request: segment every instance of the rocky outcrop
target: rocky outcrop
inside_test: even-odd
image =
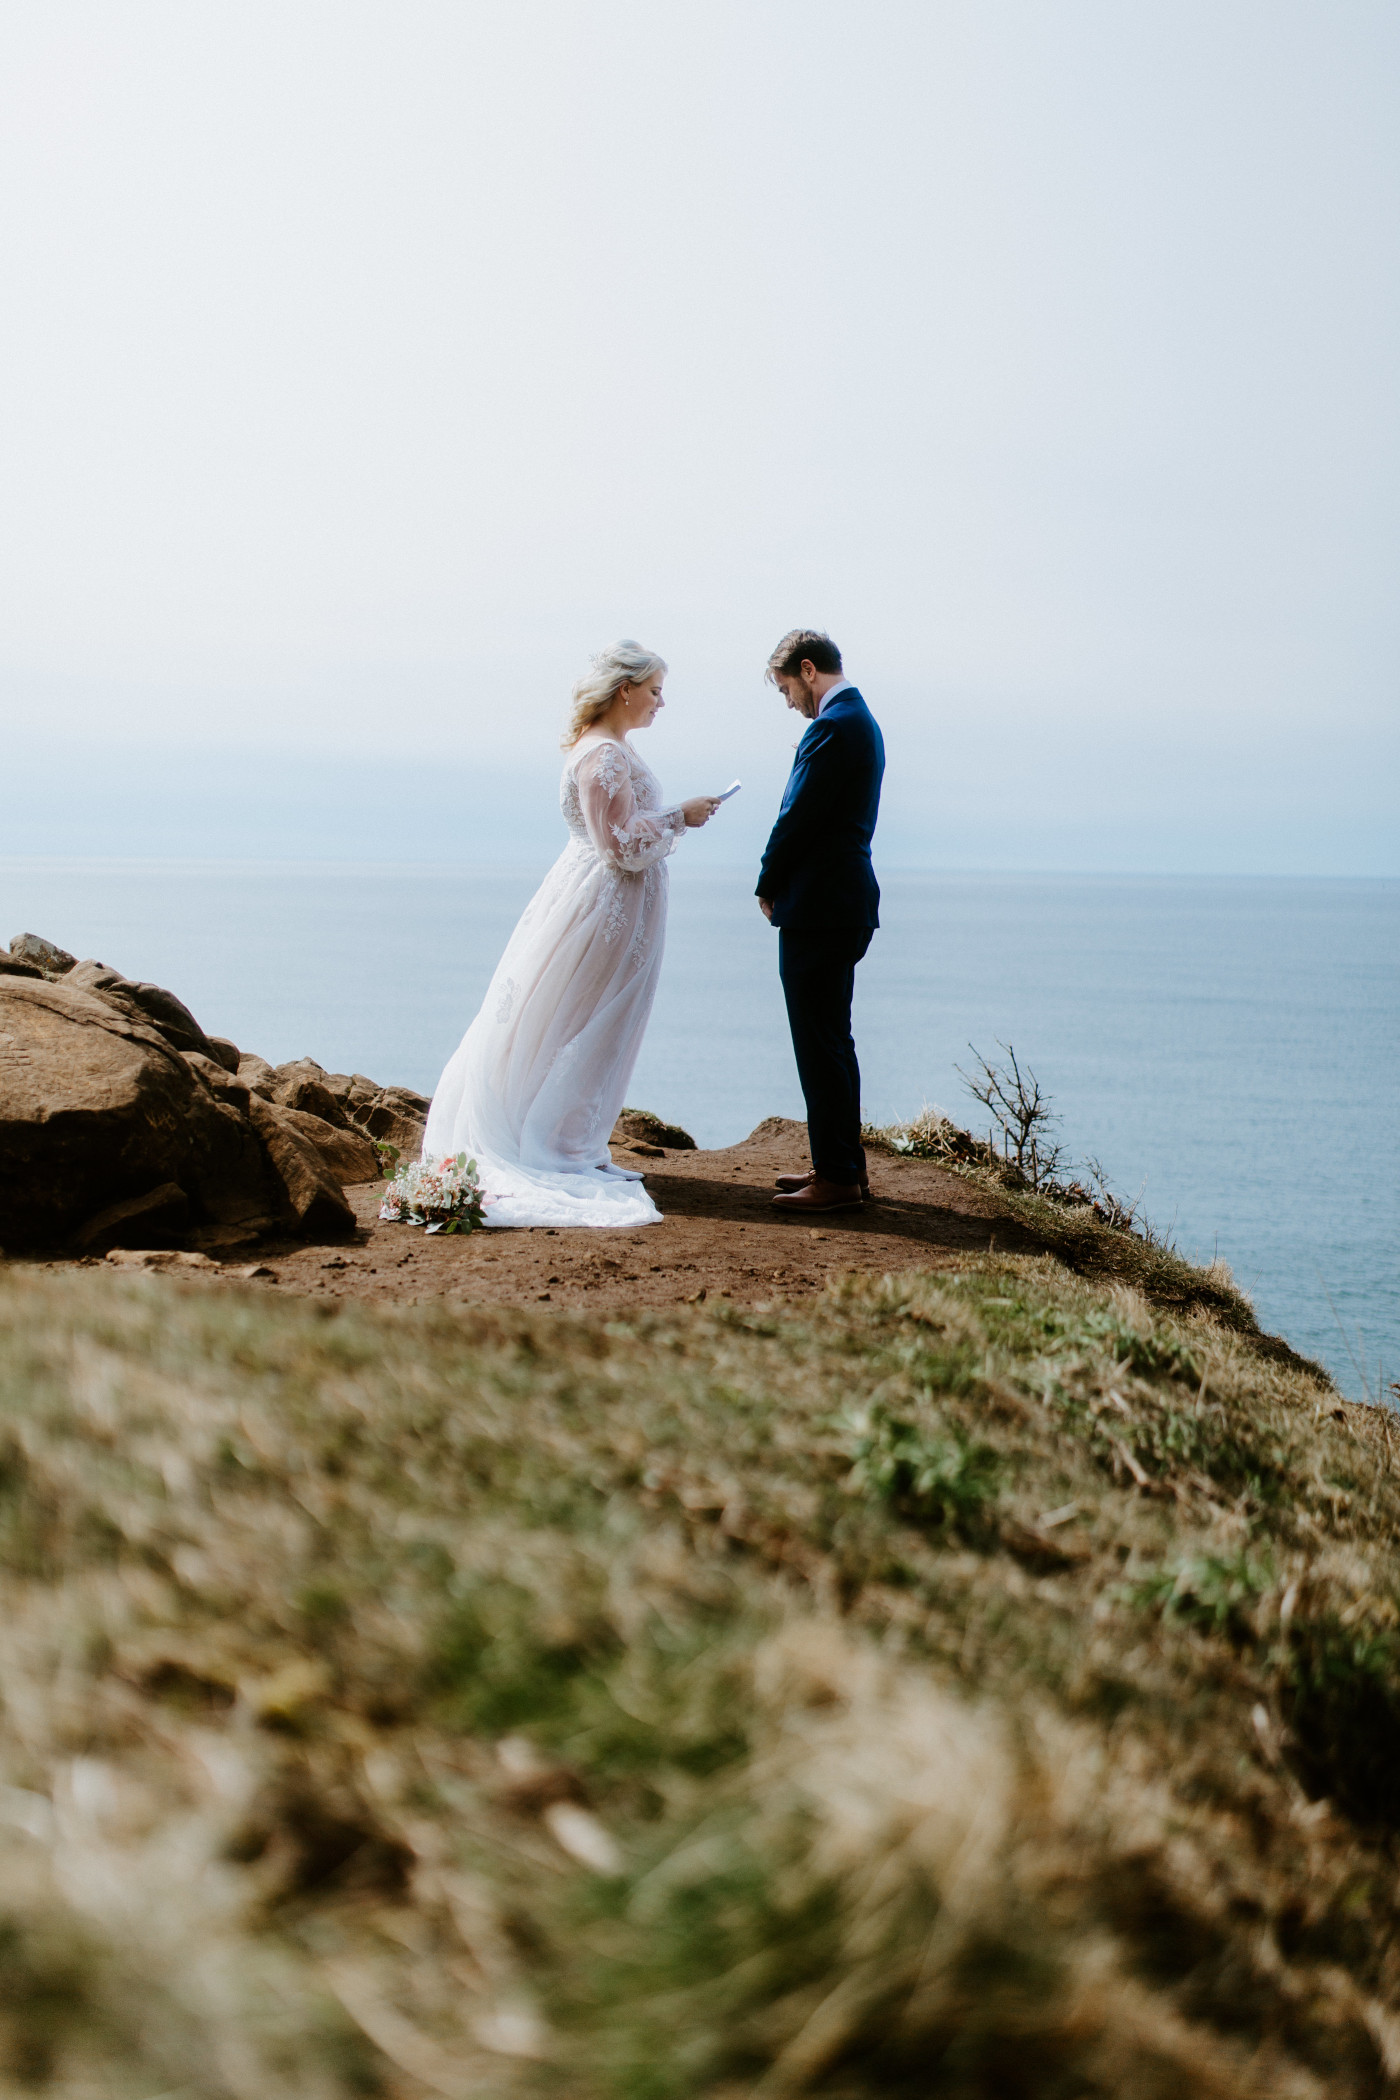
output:
[[[0,1237],[8,1249],[53,1247],[98,1254],[121,1244],[231,1246],[274,1232],[343,1238],[356,1228],[343,1186],[373,1179],[384,1169],[377,1136],[404,1153],[418,1150],[428,1103],[421,1096],[350,1075],[327,1074],[309,1059],[275,1068],[224,1038],[210,1038],[184,1003],[161,986],[130,980],[96,959],[79,962],[52,943],[26,934],[0,959]]]
[[[277,1067],[271,1076],[270,1097],[283,1106],[316,1116],[338,1128],[349,1129],[350,1120],[341,1100],[328,1083],[331,1076],[310,1058],[300,1058]]]
[[[101,997],[56,981],[37,982],[0,976],[0,1188],[3,1192],[4,1241],[10,1248],[58,1243],[108,1208],[174,1183],[185,1193],[193,1215],[211,1222],[274,1224],[279,1206],[261,1147],[246,1119],[218,1102],[159,1031]]]
[[[294,1113],[250,1094],[249,1101],[250,1120],[276,1172],[299,1229],[308,1237],[342,1237],[353,1233],[357,1221],[341,1187],[304,1130],[293,1119]]]
[[[273,1099],[276,1082],[276,1068],[254,1053],[240,1052],[238,1062],[234,1069],[237,1076],[251,1091],[259,1093],[265,1099]]]
[[[120,980],[103,988],[103,995],[109,1003],[136,1018],[146,1020],[177,1050],[211,1055],[211,1045],[206,1035],[187,1007],[173,994],[154,984]]]
[[[70,988],[89,990],[103,990],[126,983],[120,972],[97,960],[89,958],[75,965],[66,974]]]
[[[44,971],[61,974],[74,968],[76,958],[53,943],[33,934],[27,933],[12,938],[9,954],[15,960],[33,965]]]
[[[354,1100],[349,1111],[352,1121],[374,1141],[391,1146],[401,1157],[414,1158],[421,1150],[430,1102],[412,1089],[392,1086],[380,1090],[372,1100],[365,1100],[362,1093]],[[360,1080],[356,1080],[362,1090],[367,1083]]]
[[[421,1151],[430,1101],[409,1087],[381,1086],[361,1073],[331,1072],[307,1056],[275,1065],[224,1037],[211,1037],[176,994],[91,958],[78,961],[52,941],[26,933],[0,954],[0,1243],[11,1249],[56,1247],[92,1254],[131,1245],[230,1248],[274,1233],[341,1238],[356,1229],[345,1187],[374,1180],[397,1160],[413,1160]],[[643,1159],[695,1148],[691,1135],[645,1110],[624,1109],[612,1134],[613,1147]]]
[[[382,1170],[381,1161],[372,1142],[352,1127],[335,1123],[303,1109],[276,1104],[282,1119],[312,1145],[333,1177],[342,1184],[353,1185],[377,1179]]]
[[[697,1150],[694,1138],[682,1128],[668,1123],[651,1112],[624,1107],[615,1124],[611,1142],[635,1150],[653,1149],[658,1150]]]
[[[238,1078],[265,1100],[316,1117],[331,1127],[358,1134],[380,1158],[377,1147],[389,1147],[402,1159],[416,1158],[421,1150],[429,1105],[428,1098],[411,1089],[395,1086],[383,1087],[361,1074],[330,1073],[309,1057],[274,1066],[260,1057],[244,1052],[238,1063]]]

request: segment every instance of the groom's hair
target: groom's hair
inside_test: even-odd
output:
[[[843,669],[840,651],[828,635],[818,630],[797,629],[786,634],[770,655],[765,675],[769,682],[774,682],[778,675],[795,676],[804,660],[810,661],[819,673],[840,673]]]

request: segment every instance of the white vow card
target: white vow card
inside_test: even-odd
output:
[[[742,784],[737,778],[731,785],[714,799],[720,802],[728,799],[739,790]]]

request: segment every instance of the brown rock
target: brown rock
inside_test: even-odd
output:
[[[403,1160],[418,1158],[421,1150],[430,1102],[420,1094],[408,1088],[389,1087],[379,1090],[372,1102],[356,1101],[350,1111],[355,1126],[370,1137],[394,1146]]]
[[[247,1228],[259,1234],[274,1227],[282,1210],[281,1185],[245,1107],[234,1105],[232,1098],[216,1099],[201,1088],[192,1104],[190,1122],[191,1159],[183,1178],[193,1193],[200,1218],[223,1228]]]
[[[384,1096],[405,1111],[425,1121],[431,1108],[431,1098],[405,1086],[394,1085],[384,1088]]]
[[[37,979],[42,979],[43,973],[37,966],[4,951],[0,951],[0,974]]]
[[[135,1019],[143,1020],[156,1029],[177,1051],[197,1051],[206,1056],[210,1055],[209,1039],[188,1009],[173,993],[152,984],[122,980],[117,983],[98,988],[101,996]]]
[[[349,1128],[349,1119],[339,1101],[325,1083],[327,1074],[312,1060],[304,1058],[277,1066],[272,1098],[282,1105],[307,1113],[335,1126]]]
[[[276,1070],[266,1060],[252,1053],[242,1053],[236,1070],[238,1078],[253,1092],[268,1100],[273,1099],[277,1080]]]
[[[313,1143],[297,1128],[292,1112],[255,1094],[250,1095],[250,1121],[263,1145],[282,1190],[284,1205],[298,1229],[308,1237],[342,1238],[355,1233],[357,1221],[338,1181],[331,1174]]]
[[[636,1149],[643,1150],[647,1147],[676,1150],[696,1150],[696,1142],[684,1129],[667,1123],[651,1112],[624,1108],[616,1121],[612,1135],[612,1142],[621,1143],[631,1142]]]
[[[128,1245],[135,1236],[146,1246],[168,1245],[182,1237],[188,1225],[190,1206],[186,1191],[175,1182],[167,1182],[143,1195],[110,1205],[89,1219],[73,1236],[70,1245],[75,1253],[101,1253],[114,1246]]]
[[[779,1116],[771,1116],[762,1120],[743,1142],[750,1146],[763,1141],[774,1141],[799,1147],[805,1155],[808,1139],[807,1125],[803,1122]]]
[[[69,988],[95,991],[127,982],[122,975],[109,966],[94,959],[85,959],[77,964],[71,972],[67,973],[66,983]]]
[[[211,1057],[197,1052],[183,1053],[185,1063],[213,1095],[242,1114],[247,1113],[250,1090],[247,1083]]]
[[[191,1222],[268,1228],[282,1211],[281,1189],[246,1113],[211,1091],[211,1075],[228,1088],[238,1084],[211,1061],[199,1072],[151,1026],[126,1014],[107,997],[72,987],[70,975],[53,984],[0,976],[0,1211],[11,1248],[32,1248],[61,1243],[112,1206],[144,1198],[162,1185],[175,1183],[188,1196]]]
[[[403,1114],[381,1101],[373,1106],[363,1117],[356,1119],[357,1127],[374,1138],[395,1148],[401,1160],[408,1161],[417,1158],[421,1152],[426,1125],[423,1119]]]
[[[191,1151],[190,1107],[204,1093],[181,1059],[152,1027],[117,1013],[105,999],[69,986],[0,976],[0,1202],[9,1247],[40,1246],[60,1241],[97,1212],[170,1181],[185,1186]]]
[[[324,1085],[314,1080],[303,1080],[295,1082],[279,1095],[284,1105],[312,1115],[333,1126],[349,1131],[352,1127],[350,1118],[337,1100]]]
[[[107,1251],[106,1260],[114,1265],[150,1269],[197,1269],[214,1270],[218,1266],[206,1255],[200,1252],[147,1247],[143,1248],[117,1247]]]
[[[353,1104],[361,1103],[367,1106],[377,1099],[381,1088],[361,1075],[350,1075],[328,1072],[323,1075],[323,1083],[347,1114],[352,1112]]]
[[[382,1173],[379,1157],[371,1141],[347,1125],[326,1121],[316,1114],[292,1107],[284,1107],[284,1115],[316,1149],[324,1163],[339,1184],[352,1185],[375,1180]]]
[[[207,1037],[209,1045],[209,1054],[230,1073],[237,1074],[241,1054],[237,1046],[229,1039],[216,1036]]]
[[[327,1074],[315,1059],[305,1055],[298,1058],[281,1062],[275,1067],[280,1083],[290,1083],[301,1077],[324,1083]]]
[[[39,936],[27,933],[12,938],[9,954],[16,960],[33,964],[45,971],[62,974],[74,968],[75,958],[55,944]]]
[[[201,1087],[191,1110],[191,1165],[185,1178],[196,1193],[198,1213],[222,1231],[233,1228],[256,1235],[274,1226],[281,1209],[280,1188],[249,1118],[250,1092],[246,1084],[210,1057],[190,1051],[181,1058]]]

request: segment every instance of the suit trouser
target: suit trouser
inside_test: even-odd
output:
[[[869,927],[781,929],[779,947],[780,972],[800,1082],[805,1099],[813,1170],[821,1178],[848,1186],[864,1179],[865,1162],[860,1140],[860,1074],[850,1026],[855,967],[868,949],[874,929]]]

